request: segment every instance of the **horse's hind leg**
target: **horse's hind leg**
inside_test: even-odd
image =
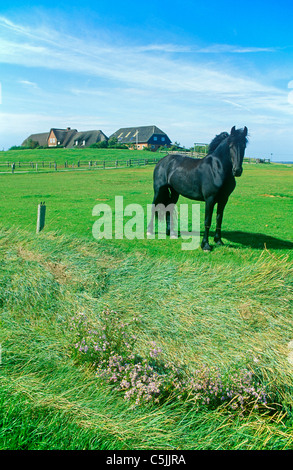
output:
[[[155,216],[155,207],[154,203],[152,204],[150,220],[147,227],[147,235],[153,235],[153,231]]]
[[[164,186],[159,188],[155,188],[154,192],[154,196],[152,204],[151,216],[150,219],[147,229],[147,235],[152,235],[154,230],[154,227],[155,215],[158,215],[158,209],[157,207],[160,203],[164,206],[168,205],[169,197],[170,199],[169,191],[167,186]]]
[[[176,227],[175,225],[176,219],[177,216],[175,210],[175,205],[177,202],[180,194],[171,187],[170,188],[169,200],[168,204],[169,208],[166,212],[166,234],[171,236],[177,238],[178,234],[178,222]]]

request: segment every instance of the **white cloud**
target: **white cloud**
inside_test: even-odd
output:
[[[30,80],[19,80],[18,82],[23,85],[34,88],[38,88],[38,87],[37,83],[29,81]]]
[[[239,53],[261,51],[265,50],[260,48],[239,48],[227,45],[216,45],[205,48],[199,48],[168,44],[155,44],[138,47],[110,44],[97,43],[62,35],[56,31],[34,30],[17,25],[6,19],[0,17],[0,25],[9,30],[12,35],[9,39],[1,39],[0,45],[2,50],[1,57],[2,62],[74,72],[105,78],[141,88],[149,88],[178,93],[197,93],[218,96],[250,96],[261,93],[279,95],[276,89],[266,86],[248,77],[242,76],[236,71],[222,71],[220,62],[206,65],[197,61],[184,60],[184,56],[178,58],[176,53],[193,50],[197,52],[234,52]],[[176,56],[172,57],[151,53],[164,51],[174,52]]]
[[[10,111],[2,121],[7,132],[12,129],[20,129],[24,138],[32,132],[41,132],[53,126],[90,127],[100,128],[110,133],[125,125],[155,124],[162,127],[170,136],[173,141],[177,140],[186,145],[192,145],[194,140],[210,140],[216,132],[228,129],[231,124],[248,125],[255,132],[265,125],[287,128],[293,114],[293,98],[288,99],[288,90],[283,90],[269,84],[259,73],[257,77],[237,66],[243,54],[274,53],[274,48],[247,47],[216,44],[204,47],[166,43],[135,45],[113,39],[102,40],[96,35],[91,39],[74,37],[46,27],[29,27],[16,24],[4,17],[0,17],[0,62],[20,66],[26,70],[47,69],[55,73],[56,90],[46,89],[47,98],[40,77],[36,82],[30,79],[22,79],[18,82],[26,87],[43,89],[44,114],[40,113],[40,103],[36,113],[14,113]],[[63,81],[57,92],[62,72],[68,72],[73,79],[66,89]],[[226,54],[233,55],[234,60],[223,60]],[[50,110],[45,111],[50,98]],[[95,108],[100,115],[95,117]],[[53,102],[57,103],[54,113]]]
[[[227,53],[232,54],[247,54],[265,52],[274,52],[278,49],[271,47],[272,48],[250,47],[245,47],[232,45],[222,44],[215,44],[213,45],[209,45],[209,46],[197,49],[196,52],[202,53],[215,54],[213,53],[219,54],[223,54]]]

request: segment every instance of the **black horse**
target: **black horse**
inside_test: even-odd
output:
[[[224,132],[216,136],[209,145],[209,152],[207,156],[201,159],[196,159],[178,154],[168,155],[160,160],[155,167],[153,176],[154,194],[152,215],[147,230],[149,234],[153,233],[153,224],[158,205],[162,204],[165,208],[171,204],[175,205],[178,200],[180,194],[192,200],[205,201],[205,230],[201,245],[203,251],[210,251],[209,234],[214,206],[217,202],[216,230],[214,240],[219,245],[223,245],[221,238],[221,228],[224,209],[230,196],[236,185],[235,177],[241,176],[243,170],[242,166],[247,140],[248,131],[246,126],[242,129],[237,129],[233,126],[230,133]],[[170,235],[170,213],[166,212],[167,232]]]

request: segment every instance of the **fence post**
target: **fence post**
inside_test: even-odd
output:
[[[117,169],[118,165],[118,160],[116,160],[115,162],[115,166]]]
[[[15,168],[15,164],[14,162],[11,166],[12,172],[13,175]]]
[[[54,168],[56,172],[57,170],[57,164],[58,163],[54,162]]]
[[[105,159],[103,162],[103,169],[105,169]]]
[[[77,166],[80,167],[80,161],[78,161]]]
[[[45,219],[46,207],[45,203],[40,203],[38,206],[37,220],[37,224],[36,233],[38,233],[44,228],[45,224]]]

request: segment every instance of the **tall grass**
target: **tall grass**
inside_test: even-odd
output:
[[[290,305],[291,300],[292,267],[286,256],[263,251],[253,257],[246,255],[239,264],[227,264],[225,270],[208,257],[192,258],[185,260],[122,250],[117,246],[102,241],[98,244],[84,238],[50,232],[33,235],[24,230],[2,228],[0,242],[0,293],[2,364],[0,369],[1,377],[0,449],[285,449],[292,448],[292,366],[289,362],[287,346],[293,335]],[[81,311],[97,329],[103,322],[102,311],[107,308],[118,312],[120,320],[126,323],[136,316],[140,321],[133,326],[136,337],[134,352],[146,358],[152,341],[162,350],[162,363],[182,364],[188,378],[196,377],[196,371],[205,366],[209,371],[216,367],[222,374],[239,372],[245,368],[267,387],[271,395],[269,403],[257,409],[205,404],[196,407],[192,396],[174,393],[159,403],[143,401],[138,405],[124,399],[124,395],[110,382],[99,380],[95,361],[79,361],[73,352],[77,331],[71,318]]]

